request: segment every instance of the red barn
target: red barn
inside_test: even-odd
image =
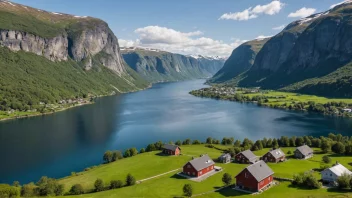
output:
[[[276,163],[285,161],[285,156],[284,152],[281,149],[277,148],[279,149],[272,150],[265,154],[261,159],[266,162],[271,162]]]
[[[183,173],[190,176],[197,177],[201,176],[209,172],[214,170],[214,162],[208,155],[204,155],[204,156],[197,158],[194,159],[190,161],[183,166]]]
[[[249,150],[246,150],[242,152],[237,154],[235,157],[235,161],[238,163],[241,163],[252,164],[256,162],[258,158],[253,152]]]
[[[164,154],[173,155],[179,155],[181,151],[181,148],[179,146],[175,145],[173,145],[165,144],[163,147],[163,152]]]
[[[274,172],[272,170],[265,162],[261,160],[251,165],[250,165],[239,173],[235,178],[236,178],[236,186],[241,189],[257,192],[261,190],[269,185],[273,182],[273,176]]]

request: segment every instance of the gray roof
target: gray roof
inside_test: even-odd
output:
[[[213,160],[207,155],[203,155],[202,157],[196,158],[188,162],[197,170],[198,171],[199,171],[210,166],[215,164]]]
[[[305,145],[302,146],[298,147],[297,146],[297,150],[302,154],[306,156],[307,155],[310,153],[313,153],[313,151],[309,146]]]
[[[175,151],[177,147],[178,148],[181,150],[179,146],[175,145],[165,144],[163,145],[163,149],[165,149]]]
[[[342,165],[340,164],[336,164],[336,165],[328,169],[331,171],[336,175],[339,176],[343,175],[345,173],[351,175],[352,175],[352,172]]]
[[[228,153],[224,154],[223,154],[218,158],[231,158],[231,155]]]
[[[259,182],[268,177],[269,176],[273,175],[274,174],[273,170],[263,161],[261,160],[257,162],[251,165],[250,165],[246,168],[258,182]]]
[[[241,153],[251,162],[255,162],[257,160],[257,156],[250,150],[246,150],[242,152]]]
[[[271,151],[269,151],[275,159],[277,159],[281,157],[285,156],[285,153],[279,148]]]

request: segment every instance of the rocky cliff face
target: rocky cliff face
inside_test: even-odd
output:
[[[78,62],[82,62],[85,69],[89,70],[93,67],[95,63],[103,65],[114,71],[119,75],[126,72],[119,50],[119,46],[117,38],[112,32],[106,23],[98,19],[87,17],[82,17],[58,13],[53,13],[40,10],[6,1],[0,1],[1,6],[0,11],[4,20],[7,16],[12,22],[14,17],[18,17],[20,21],[24,17],[31,18],[35,25],[40,27],[32,28],[18,22],[0,24],[0,45],[7,47],[13,51],[17,51],[21,50],[34,53],[38,55],[43,56],[52,61],[66,61],[70,58]],[[44,29],[53,29],[48,35],[35,30],[40,28]]]
[[[266,39],[258,39],[251,41],[245,43],[241,45],[234,50],[231,55],[226,61],[224,65],[221,70],[216,73],[209,81],[211,83],[224,83],[229,81],[244,72],[248,71],[253,65],[255,59],[258,53],[266,42],[270,39],[268,38],[264,38]]]
[[[136,49],[126,49],[122,51],[122,55],[127,64],[144,78],[150,82],[156,83],[154,82],[176,81],[210,77],[216,72],[223,66],[224,60],[219,58],[210,58],[199,56],[194,56],[194,57],[177,54],[161,51],[156,50]]]

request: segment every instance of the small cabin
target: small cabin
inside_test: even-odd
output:
[[[261,161],[262,160],[267,163],[268,162],[276,163],[285,161],[285,154],[279,147],[278,149],[274,149],[266,153],[266,154],[261,157]]]
[[[162,153],[169,155],[180,155],[181,151],[181,148],[179,146],[175,145],[168,144],[164,144],[162,148]]]
[[[231,155],[228,153],[224,154],[222,154],[218,159],[219,162],[222,163],[230,163],[231,161]]]
[[[235,160],[237,163],[252,164],[258,161],[258,157],[256,155],[255,156],[253,152],[249,150],[246,150],[242,152],[237,154],[235,157]]]
[[[294,152],[294,154],[295,158],[300,159],[307,159],[313,157],[313,151],[309,146],[305,145],[299,147],[298,146]]]
[[[264,188],[272,184],[273,180],[273,176],[274,172],[273,171],[264,161],[261,160],[251,165],[250,165],[244,169],[236,176],[235,175],[236,181],[236,187],[240,189],[256,192],[260,191]]]

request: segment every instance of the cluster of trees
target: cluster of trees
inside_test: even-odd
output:
[[[260,106],[266,106],[274,108],[279,108],[283,109],[304,111],[315,112],[330,115],[348,116],[351,117],[352,115],[351,113],[344,112],[343,109],[351,105],[344,102],[329,102],[325,104],[315,103],[314,101],[302,102],[294,102],[296,101],[281,103],[275,103],[273,104],[269,103],[269,99],[276,99],[274,100],[283,99],[287,98],[283,96],[270,96],[262,95],[250,96],[245,94],[239,93],[234,94],[230,95],[219,92],[215,92],[213,88],[203,88],[203,89],[191,91],[190,94],[200,97],[215,98],[213,99],[226,100],[240,102],[256,102]]]
[[[296,186],[298,186],[304,188],[314,189],[318,189],[322,187],[322,183],[321,183],[316,179],[312,173],[308,172],[304,173],[294,174],[292,184]]]
[[[352,187],[352,176],[349,174],[345,173],[341,175],[337,180],[337,182],[338,188],[343,189],[351,189]]]
[[[2,198],[19,197],[20,195],[20,188],[19,188],[15,186],[11,186],[7,184],[0,184],[0,197]]]

